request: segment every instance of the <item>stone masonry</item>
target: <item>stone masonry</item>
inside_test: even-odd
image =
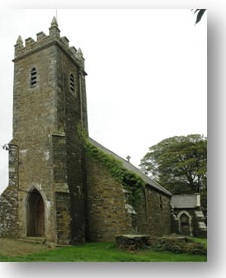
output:
[[[37,34],[37,39],[27,38],[24,44],[20,35],[15,46],[14,70],[13,111],[13,137],[7,146],[9,153],[9,185],[0,197],[0,236],[25,238],[30,237],[40,237],[57,244],[70,244],[91,240],[95,241],[112,240],[116,235],[132,233],[141,233],[155,235],[161,235],[170,233],[170,203],[171,193],[147,177],[131,164],[113,153],[91,139],[91,144],[104,153],[113,157],[131,174],[143,180],[144,186],[140,194],[139,203],[132,205],[125,184],[113,177],[108,168],[93,157],[87,155],[81,131],[88,136],[88,123],[86,97],[84,58],[81,50],[69,46],[69,40],[65,37],[61,37],[57,21],[53,17],[48,36],[41,32]]]

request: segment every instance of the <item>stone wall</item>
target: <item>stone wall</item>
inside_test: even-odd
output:
[[[65,37],[61,37],[55,18],[51,23],[49,37],[42,32],[38,33],[36,41],[31,38],[25,39],[25,46],[19,36],[15,46],[14,73],[13,139],[11,143],[11,158],[13,163],[10,167],[10,183],[18,188],[19,195],[18,200],[18,214],[20,226],[17,233],[22,237],[27,237],[28,216],[27,205],[30,194],[34,189],[39,192],[44,203],[45,232],[47,240],[61,243],[69,241],[69,236],[72,242],[84,241],[85,235],[85,220],[84,203],[86,191],[85,187],[86,179],[84,155],[80,138],[78,134],[78,128],[82,126],[87,130],[87,116],[85,84],[84,60],[81,51],[69,46],[69,40]],[[71,80],[73,75],[73,85]]]
[[[172,208],[172,221],[171,219],[172,227],[172,232],[188,236],[201,237],[207,237],[207,229],[204,215],[201,209],[199,208],[194,208],[178,209],[174,208],[173,210]],[[182,219],[181,218],[182,215],[185,215],[187,217],[187,221],[183,223]]]
[[[137,213],[136,222],[137,220],[137,231],[140,235],[140,233],[147,234],[151,236],[159,236],[169,234],[171,231],[171,225],[170,202],[170,197],[157,191],[148,186],[145,187],[140,195],[140,200],[138,200],[135,210]]]
[[[138,232],[161,235],[169,232],[169,216],[170,210],[168,197],[153,188],[146,187],[140,195],[135,206],[131,204],[131,194],[124,187],[129,178],[121,179],[114,178],[104,164],[86,155],[80,132],[81,128],[88,133],[84,61],[81,51],[69,46],[67,37],[62,37],[55,18],[51,24],[49,37],[42,32],[37,34],[37,42],[31,38],[25,39],[25,46],[20,36],[15,46],[14,72],[13,115],[13,139],[10,143],[9,152],[9,186],[0,198],[1,205],[0,210],[1,236],[13,236],[28,237],[29,219],[33,218],[45,222],[40,228],[47,241],[57,242],[61,244],[78,242],[82,242],[88,239],[98,241],[114,239],[116,235]],[[41,212],[37,213],[32,200],[40,201]],[[127,186],[140,185],[136,178]],[[128,175],[132,180],[135,176],[127,169]],[[38,197],[31,197],[35,192]]]
[[[81,95],[83,94],[80,82],[80,72],[77,66],[72,61],[70,57],[58,49],[57,54],[57,67],[59,76],[57,79],[61,78],[57,88],[57,127],[58,131],[63,130],[65,136],[64,140],[65,140],[63,148],[64,152],[63,156],[62,171],[59,168],[57,172],[63,172],[63,167],[66,171],[66,179],[68,187],[70,199],[71,221],[71,234],[72,242],[83,242],[85,239],[85,215],[84,206],[86,191],[85,193],[86,174],[85,169],[86,171],[85,165],[83,147],[78,131],[82,124],[83,120],[83,111],[86,104],[82,104]],[[71,90],[70,81],[70,75],[74,76],[73,90]]]
[[[170,199],[171,198],[155,190],[148,186],[132,199],[135,199],[133,207],[129,202],[129,195],[121,183],[116,181],[110,174],[108,169],[99,162],[89,157],[88,162],[88,187],[89,221],[89,232],[91,240],[112,240],[115,236],[125,234],[147,234],[153,236],[159,236],[169,234],[171,231]]]
[[[67,193],[56,193],[56,206],[57,232],[57,243],[65,245],[66,244],[70,244],[71,242],[71,224],[70,205],[70,201],[69,194]]]
[[[18,209],[17,211],[18,205],[18,192],[16,187],[14,186],[8,186],[4,192],[0,196],[0,237],[14,237],[12,238],[18,237]]]
[[[112,177],[107,169],[99,162],[89,157],[87,162],[88,176],[88,200],[89,222],[89,240],[96,241],[113,240],[115,236],[127,233],[134,233],[134,230],[132,226],[132,216],[128,206],[128,200],[126,194],[127,194],[122,185],[118,182]]]

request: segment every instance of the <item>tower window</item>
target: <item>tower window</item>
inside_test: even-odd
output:
[[[35,87],[37,84],[37,72],[36,68],[33,67],[30,73],[30,84],[31,88]]]
[[[72,73],[70,76],[70,91],[74,92],[74,88],[75,90],[74,85],[74,76]]]
[[[159,196],[159,207],[162,212],[163,206],[162,196]]]

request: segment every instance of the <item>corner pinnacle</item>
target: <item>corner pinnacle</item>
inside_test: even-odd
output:
[[[83,54],[81,48],[79,48],[77,52],[77,55],[81,57],[83,57]]]
[[[16,44],[23,45],[23,41],[21,36],[19,34],[18,40],[17,38]]]
[[[54,16],[51,23],[51,27],[58,27],[58,25],[56,17]]]

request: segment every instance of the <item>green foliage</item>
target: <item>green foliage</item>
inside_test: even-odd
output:
[[[206,247],[201,243],[195,242],[191,243],[188,243],[186,247],[186,253],[190,254],[199,255],[206,255],[207,249],[206,251]]]
[[[128,170],[124,168],[123,163],[115,158],[111,155],[106,153],[100,149],[98,148],[90,142],[88,137],[84,132],[80,132],[84,145],[86,152],[86,154],[102,164],[103,166],[107,168],[112,177],[117,181],[123,184],[124,188],[130,193],[128,197],[131,205],[136,205],[136,204],[139,200],[140,193],[142,189],[145,185],[145,183],[141,178],[131,171]]]
[[[206,250],[207,248],[207,239],[205,238],[189,237],[188,238],[193,242],[195,242],[200,243],[205,246]]]
[[[149,148],[149,151],[143,158],[140,165],[142,170],[154,178],[158,182],[174,194],[205,192],[207,183],[207,140],[203,135],[193,134],[195,135],[181,136],[177,136],[166,139],[155,145]]]
[[[196,255],[206,255],[207,253],[207,248],[205,243],[206,241],[201,242],[199,239],[195,240],[192,238],[188,238],[184,237],[186,238],[159,238],[155,239],[155,242],[152,242],[152,246],[153,250],[169,251],[170,252],[178,254],[183,253],[191,254]]]
[[[76,246],[70,247],[59,248],[39,253],[30,254],[21,256],[11,256],[11,257],[0,255],[0,261],[5,262],[206,262],[206,255],[175,254],[171,252],[156,251],[149,249],[132,252],[125,250],[121,250],[116,247],[114,243],[110,242],[102,242],[100,243],[88,243]]]

